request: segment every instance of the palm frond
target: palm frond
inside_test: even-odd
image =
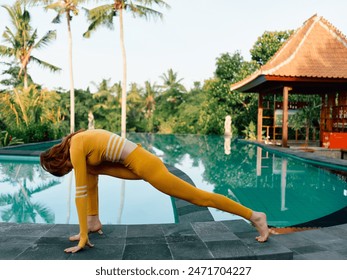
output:
[[[163,18],[163,14],[160,12],[145,6],[130,4],[132,5],[128,5],[128,8],[133,14],[135,16],[143,17],[147,19],[152,18],[158,18],[162,19]]]
[[[63,1],[59,1],[55,2],[46,6],[46,9],[52,9],[58,12],[59,13],[60,13],[66,9],[66,3],[65,5]]]
[[[40,66],[41,66],[45,68],[48,68],[50,71],[55,72],[61,71],[61,68],[60,68],[49,63],[41,60],[33,56],[31,56],[31,61],[37,62],[36,63]]]
[[[101,26],[105,26],[110,29],[114,28],[113,22],[114,14],[113,5],[103,5],[98,7],[97,7],[88,11],[88,20],[90,23],[87,30],[83,35],[86,38],[90,38],[92,32],[94,32],[97,28]]]
[[[168,9],[170,8],[170,4],[169,6],[165,1],[161,0],[138,0],[136,1],[146,6],[153,6],[151,5],[155,4],[160,7]]]
[[[3,38],[5,39],[5,41],[12,45],[16,44],[15,43],[16,37],[14,33],[13,33],[6,25],[5,30],[3,34]]]
[[[15,52],[15,50],[13,48],[2,45],[0,45],[0,56],[8,57],[12,57]]]
[[[27,0],[25,1],[27,5],[35,6],[38,5],[42,4],[45,5],[51,4],[54,1],[52,0]]]
[[[35,49],[39,49],[48,45],[52,40],[56,39],[56,31],[54,30],[50,30],[36,43],[34,47]]]
[[[52,23],[57,24],[61,23],[61,19],[59,18],[61,18],[61,14],[59,13],[57,13],[56,17],[53,18]]]

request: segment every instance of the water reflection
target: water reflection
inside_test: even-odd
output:
[[[16,222],[20,223],[29,222],[37,222],[38,220],[42,220],[47,223],[52,223],[54,220],[54,213],[43,203],[37,202],[33,200],[33,196],[50,188],[60,183],[59,180],[53,179],[46,174],[40,167],[39,164],[28,164],[8,162],[0,163],[1,184],[5,182],[11,187],[6,191],[1,191],[0,198],[1,220],[7,222]]]
[[[334,173],[288,158],[279,157],[253,145],[241,143],[230,137],[218,136],[140,134],[128,134],[131,140],[141,144],[147,149],[161,157],[164,162],[177,167],[189,175],[199,188],[225,195],[256,210],[265,211],[268,215],[270,225],[280,227],[301,225],[310,226],[330,225],[347,222],[347,192],[346,173]],[[0,162],[0,211],[2,221],[25,222],[34,222],[43,221],[48,223],[61,222],[71,223],[76,222],[76,215],[71,212],[71,198],[71,189],[74,185],[72,176],[63,179],[58,179],[43,171],[38,163],[31,164],[8,162]],[[113,216],[104,218],[105,223],[150,223],[149,219],[146,219],[144,211],[148,211],[148,216],[154,216],[167,210],[167,204],[159,204],[164,200],[163,196],[156,197],[156,190],[135,181],[120,181],[102,179],[100,183],[100,194],[106,196],[100,210]],[[230,219],[230,215],[216,211],[215,219]],[[54,206],[47,200],[52,200],[60,205]],[[112,188],[115,193],[108,193]],[[64,186],[55,190],[58,185]],[[109,185],[117,186],[108,189]],[[51,211],[54,207],[60,210]],[[58,214],[64,218],[57,218]]]
[[[192,135],[186,136],[152,135],[148,138],[142,139],[138,138],[139,142],[148,141],[148,148],[152,148],[152,151],[160,153],[166,163],[177,166],[187,173],[200,188],[212,189],[215,193],[221,193],[254,209],[268,212],[269,223],[273,226],[279,227],[303,225],[320,226],[347,222],[347,215],[337,213],[345,213],[347,205],[347,194],[346,174],[342,173],[338,174],[289,158],[282,158],[253,145],[240,143],[232,139],[227,139],[222,136],[200,136]],[[226,215],[226,220],[230,217]],[[231,149],[229,153],[229,144]]]

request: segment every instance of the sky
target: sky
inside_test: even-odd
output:
[[[163,19],[149,20],[133,18],[131,14],[126,14],[124,21],[125,42],[128,70],[128,85],[134,82],[143,87],[146,80],[159,85],[163,83],[161,77],[171,69],[176,73],[188,90],[192,88],[195,81],[203,82],[213,76],[216,68],[216,59],[224,53],[234,54],[238,50],[245,60],[250,60],[250,51],[257,39],[266,31],[281,31],[300,28],[305,21],[315,14],[322,16],[344,34],[347,35],[347,0],[261,0],[166,0],[171,8],[167,9],[156,8],[164,14]],[[98,84],[104,79],[110,79],[110,84],[121,81],[122,77],[122,60],[120,47],[118,19],[115,20],[114,30],[110,30],[103,27],[99,29],[88,39],[82,37],[88,26],[84,12],[82,10],[79,15],[72,20],[73,46],[73,72],[75,84],[75,88],[96,90],[94,84]],[[45,48],[38,51],[32,52],[34,56],[62,68],[60,73],[52,73],[31,63],[28,70],[35,82],[51,89],[63,88],[69,90],[68,42],[66,21],[64,17],[60,24],[52,24],[51,21],[56,14],[52,11],[46,12],[40,7],[29,9],[33,20],[31,25],[37,29],[41,38],[48,30],[57,30],[57,39]],[[0,6],[0,34],[2,35],[6,25],[10,27],[9,16],[4,8]],[[0,0],[0,5],[11,5],[14,1]],[[96,5],[92,3],[84,7],[90,8]],[[1,36],[0,44],[5,44]],[[0,74],[4,68],[0,65]],[[6,60],[0,56],[0,61]]]

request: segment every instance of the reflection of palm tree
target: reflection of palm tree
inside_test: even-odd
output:
[[[12,185],[19,186],[19,191],[13,194],[4,194],[0,195],[0,206],[6,206],[11,205],[11,207],[3,211],[1,216],[3,221],[7,222],[12,221],[20,223],[29,222],[36,222],[37,215],[41,217],[46,223],[54,223],[54,214],[46,207],[37,202],[32,202],[31,198],[34,194],[39,193],[60,183],[58,180],[51,180],[46,183],[39,185],[33,189],[29,189],[27,186],[27,180],[34,177],[34,168],[28,168],[28,164],[24,166],[21,164],[14,169],[10,166],[2,165],[1,170],[12,170],[12,172],[2,172],[10,176],[2,180],[2,182],[8,182]]]
[[[125,195],[125,181],[123,178],[121,181],[121,190],[120,199],[119,212],[117,222],[119,224],[121,223],[122,215],[124,207]]]

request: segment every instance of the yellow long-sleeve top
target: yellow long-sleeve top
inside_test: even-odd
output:
[[[80,228],[80,240],[78,246],[84,247],[88,240],[87,211],[87,182],[88,166],[96,166],[106,161],[111,162],[119,162],[122,152],[126,142],[126,139],[107,131],[99,129],[89,130],[78,133],[71,138],[70,147],[70,159],[74,169],[76,186],[76,192],[75,199],[79,222]]]

